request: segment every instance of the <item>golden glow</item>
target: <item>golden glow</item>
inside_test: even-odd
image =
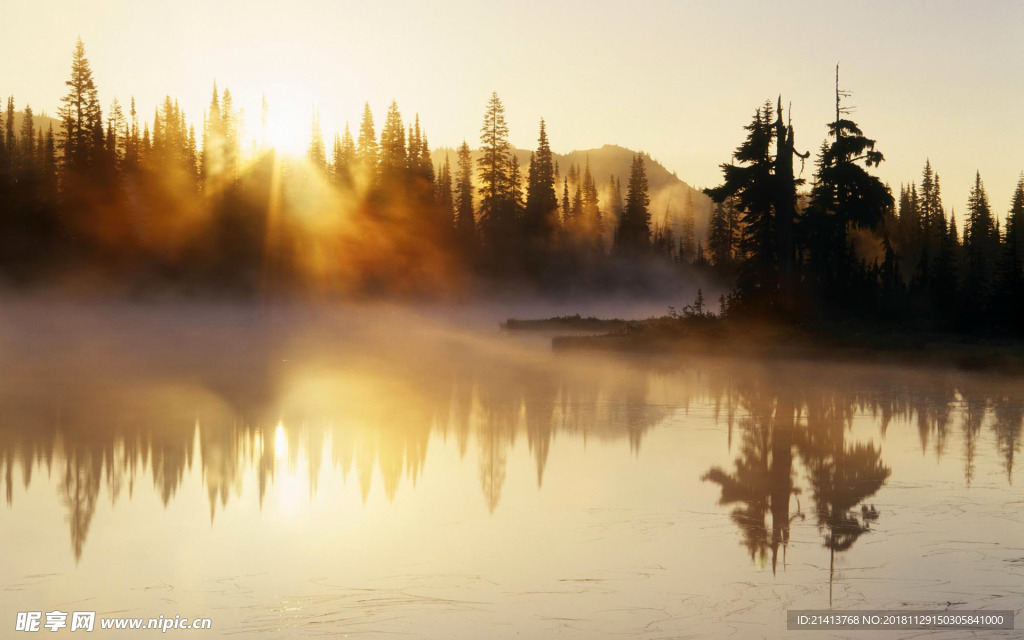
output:
[[[294,156],[304,156],[309,144],[311,133],[312,108],[281,102],[272,102],[268,100],[265,114],[261,116],[257,129],[254,133],[259,146],[274,149],[285,155]]]
[[[279,461],[285,459],[288,453],[288,443],[287,436],[284,429],[283,424],[279,423],[276,428],[274,438],[274,453],[275,459]]]

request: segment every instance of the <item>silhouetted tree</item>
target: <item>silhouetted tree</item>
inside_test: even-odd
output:
[[[888,189],[878,178],[869,174],[866,169],[878,166],[884,159],[883,154],[875,149],[875,141],[865,137],[857,125],[844,117],[846,113],[840,101],[847,94],[839,89],[837,68],[836,103],[836,120],[829,124],[829,136],[833,139],[820,156],[806,221],[810,257],[809,272],[816,288],[817,295],[835,305],[847,308],[863,305],[864,299],[855,299],[854,282],[859,260],[847,237],[852,230],[874,231],[883,220],[893,201]]]
[[[988,312],[992,294],[995,272],[995,264],[998,253],[999,237],[991,211],[988,198],[978,172],[969,195],[967,219],[965,228],[964,243],[966,262],[965,289],[968,305],[974,318],[979,319]]]
[[[632,160],[630,177],[628,182],[626,202],[616,230],[614,241],[614,250],[618,255],[632,257],[643,255],[650,248],[650,226],[651,218],[649,209],[650,199],[648,191],[649,187],[643,155],[635,154]]]
[[[543,118],[541,118],[537,149],[533,156],[528,170],[527,191],[523,222],[523,232],[526,240],[533,252],[531,256],[534,260],[540,259],[540,253],[551,240],[557,224],[558,204],[555,188],[555,180],[553,158]]]
[[[733,154],[734,163],[721,165],[724,180],[722,186],[704,190],[715,202],[720,203],[731,197],[742,213],[742,234],[739,241],[739,268],[734,295],[739,306],[749,308],[771,308],[776,304],[778,292],[778,259],[777,255],[774,204],[777,196],[774,181],[774,165],[772,153],[776,132],[773,122],[774,113],[770,102],[766,102],[761,108],[757,109],[751,123],[746,126],[747,138]]]
[[[487,245],[489,251],[500,254],[507,249],[507,241],[512,237],[514,229],[513,213],[509,197],[511,190],[509,186],[511,160],[508,139],[508,128],[505,118],[504,107],[496,93],[492,93],[486,109],[480,138],[481,144],[481,157],[478,163],[478,173],[480,184],[479,222],[483,240]]]
[[[464,141],[458,151],[458,173],[454,188],[455,206],[455,218],[456,236],[462,251],[465,255],[472,256],[476,247],[476,221],[474,211],[474,193],[473,176],[474,164],[468,144]]]

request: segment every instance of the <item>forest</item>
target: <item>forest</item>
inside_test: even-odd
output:
[[[392,102],[378,131],[368,104],[356,129],[326,137],[314,113],[306,158],[290,158],[241,133],[240,116],[229,89],[215,86],[198,128],[170,96],[148,117],[115,100],[104,111],[83,43],[78,41],[56,122],[37,127],[30,106],[18,110],[11,96],[0,119],[0,278],[7,290],[61,289],[112,292],[129,295],[320,296],[339,299],[394,296],[455,298],[506,291],[550,294],[671,291],[676,282],[703,282],[708,290],[722,291],[717,314],[699,314],[766,318],[782,322],[847,321],[906,325],[924,331],[1024,335],[1024,177],[1018,184],[1003,224],[991,209],[980,174],[975,176],[961,225],[952,209],[943,204],[938,173],[927,160],[919,182],[899,186],[898,196],[872,172],[885,158],[850,117],[836,67],[835,118],[815,156],[798,147],[780,96],[755,108],[742,141],[722,170],[722,184],[704,191],[715,203],[706,234],[696,234],[691,205],[680,234],[652,216],[645,155],[635,154],[627,176],[593,176],[589,164],[560,168],[553,158],[544,121],[540,120],[536,146],[525,166],[511,149],[504,107],[496,92],[486,104],[476,155],[467,141],[437,163],[418,115],[409,122]]]

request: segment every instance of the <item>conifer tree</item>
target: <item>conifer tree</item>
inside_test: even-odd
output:
[[[611,220],[611,224],[617,226],[623,212],[624,204],[621,189],[621,183],[613,174],[609,179],[609,193],[608,210]]]
[[[597,188],[591,173],[589,156],[588,154],[582,181],[580,213],[582,217],[582,226],[589,246],[593,250],[601,249],[604,226]]]
[[[421,133],[418,162],[418,174],[421,180],[432,183],[434,179],[433,168],[433,162],[428,138],[424,129]],[[418,123],[418,114],[417,116],[417,125]]]
[[[853,299],[853,288],[860,262],[847,241],[850,229],[876,230],[894,202],[886,185],[866,170],[880,165],[885,157],[875,147],[875,141],[867,138],[854,122],[845,117],[848,111],[841,106],[841,98],[849,94],[839,89],[837,67],[836,101],[836,120],[829,124],[829,135],[832,139],[819,157],[816,178],[807,215],[810,241],[810,276],[815,282],[818,295],[835,305],[858,305],[865,301]]]
[[[373,114],[368,103],[365,103],[357,141],[357,149],[356,154],[362,179],[371,185],[376,182],[378,171],[378,146],[374,126]]]
[[[523,229],[524,235],[529,242],[536,244],[548,241],[556,228],[557,220],[558,201],[555,191],[555,168],[553,162],[553,156],[548,139],[544,120],[541,118],[537,151],[532,155],[528,173],[526,202],[524,212]]]
[[[739,240],[739,266],[734,299],[734,303],[750,308],[759,307],[771,307],[776,301],[779,283],[774,208],[776,193],[772,152],[776,131],[773,123],[774,113],[771,103],[767,102],[757,110],[746,128],[747,138],[733,154],[733,160],[740,164],[721,164],[724,180],[721,186],[704,191],[718,204],[731,197],[742,212],[742,234]]]
[[[330,176],[333,182],[337,187],[340,183],[339,161],[342,153],[341,144],[341,136],[336,132],[333,139],[329,164],[330,172]]]
[[[570,203],[568,183],[568,177],[563,178],[563,190],[561,202],[562,224],[567,226],[572,222],[572,212]]]
[[[327,170],[327,165],[326,152],[320,122],[318,110],[314,110],[312,114],[310,143],[307,153],[307,158],[312,166],[317,170],[320,175],[326,176]]]
[[[1024,335],[1024,226],[1024,174],[1022,174],[1015,188],[1007,218],[998,267],[998,305],[1002,324],[1014,329],[1018,335]]]
[[[648,183],[643,154],[634,154],[632,161],[625,206],[615,233],[614,242],[614,249],[617,254],[624,256],[639,256],[647,252],[650,246],[650,221]]]
[[[511,191],[508,186],[509,168],[511,164],[508,140],[508,127],[505,119],[504,108],[496,93],[493,93],[487,105],[480,137],[481,145],[481,157],[478,164],[478,171],[480,187],[479,223],[485,240],[493,251],[506,246],[512,231],[511,207],[507,196]]]
[[[455,223],[457,237],[464,252],[469,253],[475,248],[476,232],[476,223],[474,213],[473,161],[469,145],[464,141],[458,150],[458,157],[457,161],[458,173],[454,188],[455,212]]]
[[[681,261],[688,263],[693,262],[695,258],[697,241],[695,229],[695,222],[691,200],[691,205],[687,210],[683,217],[682,226],[682,234],[680,247]]]
[[[30,105],[26,105],[24,109],[21,130],[21,143],[22,164],[31,166],[33,162],[33,157],[35,153],[35,139],[34,116]]]
[[[332,161],[335,185],[347,189],[353,186],[353,174],[358,156],[355,144],[347,122],[340,140],[336,140],[336,146]]]
[[[102,114],[97,91],[90,65],[85,55],[84,44],[79,37],[73,55],[71,75],[66,84],[68,91],[63,98],[58,112],[62,125],[59,143],[59,148],[68,171],[86,173],[98,162],[102,147]],[[8,128],[13,124],[8,121]]]
[[[995,265],[999,239],[987,196],[978,171],[968,199],[968,213],[964,239],[966,263],[965,288],[969,306],[973,308],[975,318],[987,312],[995,271]]]
[[[392,101],[387,113],[380,137],[380,158],[379,162],[381,179],[383,183],[390,183],[401,178],[407,172],[407,154],[404,125],[396,102]]]
[[[506,205],[509,209],[508,213],[510,222],[515,222],[520,220],[525,209],[525,201],[523,191],[522,173],[517,155],[512,154],[508,172],[507,183]]]
[[[118,173],[122,173],[128,141],[127,135],[127,124],[119,101],[114,97],[108,112],[106,142],[106,148],[109,162]]]
[[[446,152],[444,162],[439,171],[438,177],[435,183],[436,195],[435,199],[438,206],[443,227],[447,230],[454,230],[456,225],[455,204],[453,196],[453,179],[451,171],[450,159],[450,155]]]
[[[13,96],[9,96],[7,102],[5,129],[5,147],[9,156],[9,160],[13,161],[17,157],[18,153],[19,147],[15,131],[15,104]]]

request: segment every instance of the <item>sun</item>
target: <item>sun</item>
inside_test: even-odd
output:
[[[301,107],[284,103],[268,103],[263,111],[256,133],[257,140],[262,146],[275,149],[283,154],[295,156],[305,155],[310,142],[313,113],[312,107]]]

